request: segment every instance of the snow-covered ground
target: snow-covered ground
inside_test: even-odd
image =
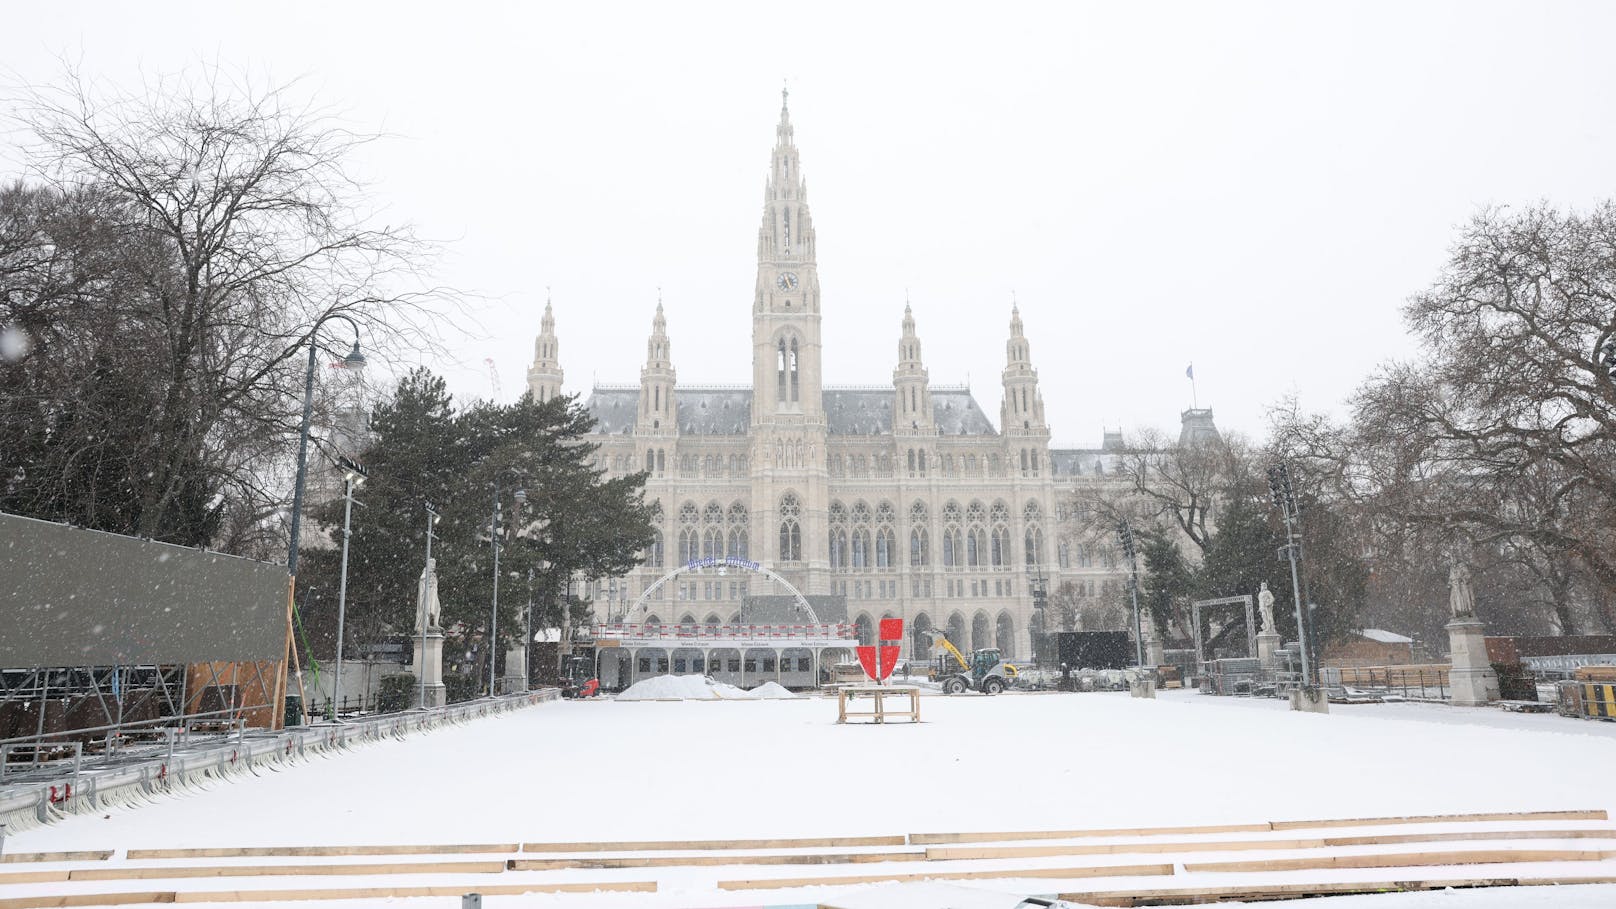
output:
[[[921,725],[837,725],[835,700],[568,701],[366,747],[260,777],[247,777],[136,809],[76,818],[9,837],[7,851],[228,846],[681,840],[1169,826],[1504,811],[1616,808],[1616,724],[1418,704],[1338,706],[1327,716],[1288,712],[1279,701],[1216,698],[1166,691],[1154,702],[1110,693],[927,697]],[[855,893],[847,887],[743,893],[715,891],[719,879],[803,876],[816,871],[788,865],[689,871],[654,894],[488,898],[490,905],[693,907],[807,903]],[[1554,901],[1533,903],[1527,890],[1501,894],[1462,892],[1336,900],[1330,909],[1616,905],[1616,886],[1557,890]],[[1566,875],[1616,875],[1616,860],[1551,865]],[[1027,883],[1023,892],[1108,889],[1105,881]],[[573,880],[632,879],[644,871],[567,871]],[[291,887],[290,882],[232,879],[229,888]],[[1358,872],[1365,881],[1409,876],[1383,870]],[[884,866],[858,865],[856,871],[821,869],[826,874],[868,873]],[[47,885],[17,885],[18,894],[51,892]],[[1168,887],[1207,883],[1180,873]],[[1506,875],[1512,866],[1491,866],[1474,876]],[[1242,875],[1223,875],[1207,886],[1241,883]],[[199,880],[190,889],[222,889],[219,881]],[[318,886],[359,886],[328,876]],[[1110,890],[1137,885],[1113,879]],[[1012,889],[996,881],[979,890]]]

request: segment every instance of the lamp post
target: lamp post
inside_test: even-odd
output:
[[[339,590],[336,659],[333,681],[333,701],[340,704],[345,618],[345,596],[352,509],[354,504],[353,491],[368,475],[359,464],[344,456],[339,458],[338,465],[343,471],[345,488],[345,508]],[[332,719],[338,719],[338,708],[331,708],[330,715]]]
[[[1142,670],[1144,666],[1144,656],[1142,630],[1142,618],[1138,598],[1138,579],[1137,556],[1134,534],[1127,521],[1119,521],[1117,527],[1118,536],[1129,565],[1129,576],[1128,585],[1132,603],[1136,644],[1136,665]]]
[[[430,502],[423,502],[427,516],[426,537],[426,563],[421,592],[420,639],[420,652],[423,663],[427,654],[426,638],[430,622],[430,605],[431,583],[434,570],[432,559],[432,543],[435,538],[434,528],[442,517]],[[424,665],[417,667],[419,679],[419,700],[421,709],[426,709],[426,673]]]
[[[491,537],[493,549],[493,586],[492,590],[488,658],[489,662],[488,679],[488,693],[491,698],[496,694],[497,648],[497,624],[499,597],[501,538],[501,521],[502,511],[499,490],[499,479],[497,475],[493,482],[494,499],[491,526],[492,530]],[[518,521],[520,521],[520,510],[526,499],[525,489],[518,488],[515,493]]]
[[[329,313],[316,322],[309,334],[309,356],[306,373],[302,415],[301,419],[288,552],[288,596],[286,616],[286,646],[283,658],[289,653],[295,655],[293,640],[293,615],[303,499],[306,477],[307,446],[313,405],[313,383],[319,346],[317,335],[321,326],[332,319],[341,319],[348,322],[355,332],[355,339],[351,351],[339,361],[342,368],[360,370],[365,366],[366,360],[359,347],[359,325],[351,318],[341,313]],[[284,671],[276,687],[276,717],[274,724],[277,729],[284,720],[286,690]]]
[[[1289,561],[1293,585],[1293,595],[1298,625],[1298,641],[1301,652],[1303,684],[1310,687],[1315,684],[1309,617],[1301,592],[1298,563],[1300,536],[1294,527],[1299,515],[1287,464],[1281,463],[1268,468],[1267,474],[1275,507],[1281,511],[1286,525],[1287,543],[1283,550]]]

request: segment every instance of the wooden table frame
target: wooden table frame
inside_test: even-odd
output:
[[[850,719],[871,718],[875,724],[885,724],[889,716],[904,719],[912,723],[920,723],[920,688],[912,686],[892,686],[860,685],[838,688],[838,724],[848,723]],[[867,698],[873,702],[873,711],[849,710],[850,701]],[[889,697],[899,697],[908,699],[908,708],[889,710],[884,701]]]

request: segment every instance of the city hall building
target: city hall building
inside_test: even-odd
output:
[[[747,571],[706,569],[657,583],[679,565],[726,555],[767,566],[811,599],[820,622],[856,622],[863,640],[881,617],[901,617],[909,631],[906,656],[927,657],[927,629],[944,630],[961,649],[997,646],[1010,658],[1030,657],[1036,584],[1053,591],[1066,580],[1090,596],[1124,576],[1107,547],[1083,547],[1061,535],[1075,484],[1112,482],[1121,435],[1112,433],[1095,449],[1052,450],[1038,375],[1019,311],[1009,311],[998,420],[991,419],[968,388],[930,383],[916,321],[908,306],[894,332],[893,382],[887,387],[827,386],[822,370],[821,324],[825,311],[816,267],[816,236],[788,111],[783,103],[765,194],[751,312],[753,373],[749,387],[685,387],[677,383],[671,339],[661,303],[656,308],[638,385],[595,385],[585,403],[595,419],[599,464],[613,475],[647,471],[647,498],[660,506],[660,536],[641,566],[623,578],[600,581],[592,590],[597,620],[708,625],[761,620],[743,615],[749,595],[781,592]],[[527,380],[539,401],[563,393],[554,314],[547,303]],[[1189,411],[1184,419],[1211,429],[1211,411]]]

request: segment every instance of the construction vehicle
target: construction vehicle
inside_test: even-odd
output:
[[[944,694],[959,694],[974,690],[991,695],[1000,693],[1012,685],[1019,674],[1017,667],[1003,660],[998,648],[988,648],[973,650],[968,658],[957,649],[944,634],[928,630],[933,646],[942,648],[930,670],[931,680],[940,682]]]

